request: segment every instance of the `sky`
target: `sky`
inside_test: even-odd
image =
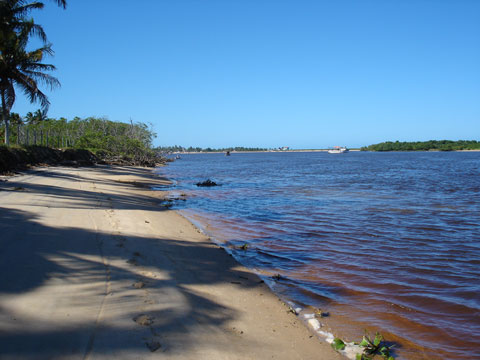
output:
[[[209,147],[245,146],[270,148],[284,146],[300,149],[326,148],[336,145],[355,147],[386,141],[420,141],[434,139],[480,139],[480,0],[136,0],[69,0],[66,11],[56,6],[54,1],[45,0],[45,9],[31,13],[36,22],[44,26],[56,56],[44,60],[58,67],[53,74],[61,81],[62,87],[47,93],[51,102],[48,117],[106,117],[111,120],[126,122],[130,120],[151,123],[157,135],[155,146],[175,145]],[[20,93],[13,110],[23,115],[39,108],[38,104],[31,105]]]

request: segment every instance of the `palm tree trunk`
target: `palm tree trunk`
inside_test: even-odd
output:
[[[5,95],[5,91],[3,90],[1,91],[2,109],[2,119],[5,125],[5,143],[8,147],[9,143],[9,121],[8,123],[9,117],[9,112],[6,106]]]

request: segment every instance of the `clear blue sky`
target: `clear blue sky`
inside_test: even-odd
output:
[[[52,104],[49,113],[50,117],[105,116],[112,120],[152,122],[158,137],[154,144],[210,147],[243,146],[317,148],[339,145],[353,147],[389,140],[480,139],[480,1],[476,0],[205,0],[69,0],[65,11],[46,0],[46,9],[32,13],[37,22],[43,24],[57,54],[46,61],[57,66],[55,74],[63,85],[49,95]],[[13,110],[22,115],[39,107],[29,104],[20,94]]]

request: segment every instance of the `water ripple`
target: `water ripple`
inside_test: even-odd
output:
[[[232,154],[231,158],[219,154],[183,156],[181,160],[161,169],[162,173],[176,180],[176,188],[189,195],[183,210],[189,213],[212,235],[233,249],[246,243],[250,245],[247,251],[238,251],[238,257],[245,265],[254,267],[265,274],[281,273],[285,280],[277,282],[275,290],[304,306],[322,307],[333,315],[324,321],[338,334],[358,340],[365,328],[382,331],[399,343],[398,358],[419,359],[466,359],[480,347],[480,178],[480,153],[457,153],[353,153],[337,156],[321,153],[292,153]],[[199,189],[193,184],[209,178],[223,185],[217,188]]]

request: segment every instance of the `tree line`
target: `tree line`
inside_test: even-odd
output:
[[[238,152],[265,151],[269,150],[265,148],[251,147],[237,147],[217,148],[213,148],[209,147],[205,148],[197,147],[185,147],[177,145],[173,146],[163,146],[155,148],[158,152],[165,153],[188,152],[227,152],[227,151],[231,152],[235,151]]]
[[[70,120],[63,118],[56,119],[52,118],[46,118],[44,113],[38,111],[33,114],[29,113],[23,118],[13,112],[10,117],[11,132],[10,137],[12,144],[27,146],[34,145],[61,148],[68,148],[87,149],[101,157],[124,156],[136,157],[143,156],[148,152],[152,152],[152,142],[156,135],[147,124],[140,122],[133,122],[127,123],[112,121],[105,118],[88,117],[83,119],[78,117]],[[0,130],[0,136],[5,136],[5,129]]]
[[[395,141],[395,142],[388,141],[370,145],[361,148],[362,151],[428,151],[432,150],[439,151],[472,150],[480,150],[480,142],[473,140],[459,140],[455,141],[449,140],[432,140],[428,141],[406,142]]]

